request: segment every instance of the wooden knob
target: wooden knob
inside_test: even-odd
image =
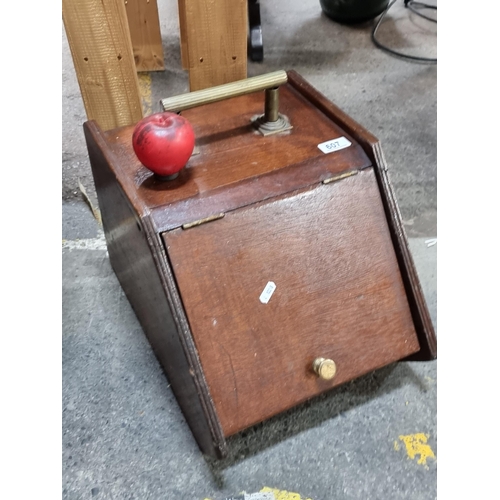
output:
[[[330,359],[326,359],[321,357],[315,359],[313,363],[313,369],[320,378],[324,380],[330,380],[334,378],[337,369],[334,361]]]

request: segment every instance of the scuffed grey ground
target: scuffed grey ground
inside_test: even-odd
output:
[[[230,439],[230,457],[219,462],[204,459],[193,439],[164,376],[111,269],[100,230],[78,188],[78,178],[97,205],[82,130],[85,115],[64,31],[62,41],[63,78],[62,225],[63,249],[63,429],[63,499],[141,499],[218,500],[241,491],[254,492],[265,486],[296,492],[312,500],[398,499],[427,500],[436,498],[437,461],[430,459],[427,468],[408,458],[398,436],[419,433],[429,434],[429,444],[437,457],[436,362],[399,363],[362,378]],[[318,0],[262,2],[265,62],[249,64],[249,76],[279,69],[294,69],[381,140],[417,267],[433,320],[436,325],[436,246],[428,247],[424,240],[436,237],[436,66],[411,63],[394,58],[375,48],[370,39],[371,23],[353,27],[339,26],[322,15]],[[153,112],[160,98],[187,91],[187,77],[180,64],[176,1],[159,0],[159,5],[167,71],[152,74]],[[392,47],[433,58],[436,46],[435,27],[416,18],[403,9],[402,1],[395,5],[380,33],[380,39]]]
[[[89,499],[98,491],[98,499],[190,499],[219,498],[244,490],[252,492],[268,486],[299,493],[313,499],[429,499],[435,497],[437,465],[430,459],[427,468],[408,458],[403,447],[397,452],[393,446],[402,434],[429,433],[429,443],[436,455],[436,362],[395,364],[355,381],[230,439],[230,457],[219,462],[204,459],[191,435],[165,377],[111,269],[106,250],[67,249],[63,251],[64,278],[63,297],[63,499]],[[411,241],[428,298],[432,316],[436,318],[435,285],[436,247],[427,247],[421,238]]]

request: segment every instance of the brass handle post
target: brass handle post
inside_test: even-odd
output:
[[[270,89],[266,89],[265,94],[265,120],[268,122],[276,122],[279,117],[279,94],[278,89],[279,88],[275,87]]]

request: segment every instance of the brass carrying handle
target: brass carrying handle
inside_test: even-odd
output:
[[[278,95],[278,87],[287,82],[287,72],[282,70],[254,77],[179,95],[160,100],[163,111],[178,112],[199,106],[220,101],[225,99],[248,94],[264,90],[266,91],[265,104],[265,117],[268,122],[276,122],[279,116],[278,109],[279,102]]]

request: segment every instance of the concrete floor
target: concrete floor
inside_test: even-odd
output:
[[[395,364],[353,382],[230,439],[230,457],[217,463],[201,455],[164,376],[110,267],[102,232],[78,188],[79,179],[93,204],[97,205],[82,129],[86,118],[64,30],[62,36],[63,84],[62,230],[63,238],[63,499],[222,499],[242,492],[253,493],[268,487],[282,491],[279,499],[435,499],[437,470],[436,362]],[[249,62],[249,77],[279,69],[294,69],[381,140],[411,246],[433,321],[436,326],[436,245],[428,247],[427,240],[436,237],[436,66],[409,62],[391,56],[376,48],[370,40],[371,22],[358,26],[340,26],[323,15],[318,0],[260,2],[264,37],[264,63]],[[188,91],[186,72],[181,69],[176,1],[158,0],[167,71],[140,75],[146,112],[158,111],[158,99]],[[405,11],[402,0],[392,8],[380,32],[380,39],[395,49],[435,58],[437,27]]]

